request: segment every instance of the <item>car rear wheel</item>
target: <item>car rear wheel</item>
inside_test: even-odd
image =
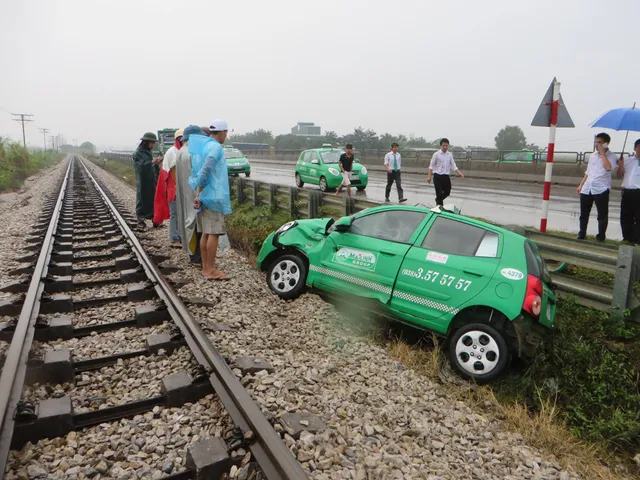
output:
[[[323,175],[320,179],[319,183],[320,189],[322,192],[326,192],[329,190],[328,187],[326,179]]]
[[[250,172],[245,172],[245,176],[248,177],[250,177]]]
[[[295,175],[295,182],[297,187],[302,188],[304,185],[304,183],[301,178],[299,174],[299,173],[296,172]]]
[[[448,348],[449,359],[453,368],[465,378],[472,379],[480,384],[490,382],[499,376],[505,369],[508,364],[509,358],[508,348],[502,334],[491,326],[480,323],[474,323],[463,326],[452,334],[449,340]]]
[[[287,300],[296,298],[304,291],[306,282],[307,272],[307,268],[305,262],[298,255],[292,254],[284,254],[276,259],[270,266],[267,272],[267,282],[271,290],[275,292],[280,298]]]

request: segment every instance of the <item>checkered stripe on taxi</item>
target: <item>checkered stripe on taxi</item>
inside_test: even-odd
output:
[[[323,274],[367,288],[387,294],[391,294],[391,288],[389,287],[372,282],[350,275],[346,274],[322,267],[311,265],[310,270]]]
[[[452,307],[430,300],[412,295],[401,291],[396,290],[393,292],[393,296],[398,298],[425,306],[431,308],[447,313],[453,314],[457,314],[459,311],[459,309]]]

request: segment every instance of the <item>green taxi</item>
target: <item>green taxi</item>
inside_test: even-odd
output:
[[[461,375],[481,383],[492,381],[505,370],[512,355],[532,356],[546,334],[554,325],[556,298],[549,273],[535,243],[514,232],[460,215],[456,209],[451,207],[428,209],[422,206],[377,206],[334,221],[330,218],[299,220],[286,223],[265,240],[257,260],[258,268],[267,271],[267,284],[282,299],[293,299],[309,288],[332,297],[346,299],[350,305],[363,311],[374,312],[408,325],[433,332],[446,338],[450,363]]]
[[[240,174],[244,173],[246,177],[250,177],[251,167],[249,162],[245,155],[238,149],[234,147],[224,147],[223,149],[228,167],[228,174],[231,176],[237,176]]]
[[[302,188],[305,183],[319,185],[321,191],[325,192],[333,190],[337,188],[341,185],[343,180],[339,164],[340,157],[344,152],[344,150],[330,147],[331,146],[323,146],[323,148],[311,149],[303,151],[300,155],[295,170],[295,181],[297,186]],[[366,167],[360,164],[359,159],[355,158],[352,167],[350,178],[351,185],[359,191],[363,191],[366,187],[368,183],[368,173]]]

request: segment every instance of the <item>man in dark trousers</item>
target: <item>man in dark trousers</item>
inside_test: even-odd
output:
[[[387,183],[385,193],[385,202],[390,202],[389,196],[392,186],[395,180],[399,201],[401,203],[407,200],[403,195],[403,190],[401,186],[401,154],[398,152],[399,144],[394,142],[391,147],[391,151],[385,155],[384,164],[387,170]]]
[[[336,193],[336,196],[339,196],[343,187],[346,186],[348,196],[351,197],[351,187],[350,176],[354,159],[353,152],[353,144],[347,144],[345,149],[345,153],[340,156],[339,163],[343,180]]]
[[[616,169],[616,155],[609,149],[610,137],[607,133],[598,133],[595,140],[595,152],[591,154],[585,174],[581,182],[577,188],[577,192],[580,197],[580,228],[577,239],[582,240],[586,238],[587,227],[591,210],[595,202],[598,215],[598,233],[595,238],[601,242],[605,242],[608,223],[609,196],[611,187],[611,172]]]
[[[450,173],[453,169],[459,177],[464,178],[463,174],[456,165],[452,154],[448,150],[450,141],[446,138],[442,138],[440,142],[441,149],[433,154],[428,171],[427,183],[431,183],[433,175],[434,184],[436,195],[436,204],[442,207],[445,199],[450,195],[451,187]]]
[[[622,188],[622,194],[620,216],[620,220],[623,237],[623,241],[633,245],[638,245],[640,242],[640,138],[634,143],[634,153],[626,159],[622,158],[618,160],[618,166],[616,174],[618,178],[623,177]]]
[[[154,212],[154,200],[157,180],[156,167],[162,162],[162,158],[154,158],[152,152],[154,146],[157,141],[155,133],[147,132],[143,136],[139,145],[133,155],[133,161],[136,174],[136,212],[138,224],[136,229],[143,232],[146,228],[145,220],[152,220]]]

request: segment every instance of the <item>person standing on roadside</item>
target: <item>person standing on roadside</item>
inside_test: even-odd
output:
[[[623,178],[620,218],[623,240],[632,245],[638,245],[640,242],[640,138],[634,142],[634,154],[625,159],[622,157],[618,160],[618,164],[616,174],[618,178]]]
[[[201,249],[203,264],[203,276],[209,280],[230,280],[229,276],[217,268],[216,258],[220,236],[226,234],[224,215],[231,214],[231,209],[227,162],[225,158],[222,146],[228,135],[228,123],[223,120],[216,120],[209,126],[210,134],[203,142],[198,135],[191,137],[189,144],[189,152],[193,155],[197,152],[199,156],[196,162],[192,163],[193,170],[189,183],[196,192],[194,207],[198,212],[198,229],[202,232]]]
[[[427,181],[430,185],[433,175],[434,186],[436,194],[436,205],[443,206],[443,202],[451,194],[451,186],[450,173],[452,169],[459,176],[464,179],[464,174],[459,170],[455,163],[453,156],[449,150],[449,140],[443,137],[440,141],[441,149],[433,154],[429,167]]]
[[[133,155],[133,161],[136,174],[136,201],[137,231],[143,231],[147,228],[145,220],[152,220],[154,215],[154,199],[156,187],[156,175],[155,166],[162,162],[162,158],[152,156],[152,150],[158,140],[155,134],[151,132],[147,132],[143,136],[139,145]]]
[[[399,201],[401,203],[407,200],[403,195],[403,190],[401,184],[401,154],[398,152],[399,144],[394,142],[391,146],[391,151],[385,155],[384,164],[387,170],[387,183],[385,191],[385,202],[390,202],[389,196],[392,186],[395,180]]]
[[[351,197],[351,187],[350,176],[354,159],[353,152],[353,144],[347,144],[345,149],[345,153],[341,155],[339,160],[339,164],[341,171],[343,180],[336,193],[336,196],[339,196],[342,190],[343,186],[346,186],[347,190],[348,197]]]
[[[601,242],[605,242],[608,223],[609,194],[611,187],[611,174],[616,164],[616,155],[609,150],[610,136],[606,133],[600,133],[596,136],[595,143],[596,151],[590,156],[585,174],[576,191],[580,198],[580,227],[577,239],[583,241],[586,237],[587,227],[591,210],[594,202],[596,205],[598,216],[598,233],[595,238]]]
[[[177,226],[183,250],[189,254],[190,258],[190,262],[194,265],[202,265],[200,250],[201,233],[197,230],[197,212],[193,207],[195,199],[195,192],[188,183],[192,172],[192,158],[188,150],[189,140],[192,135],[199,135],[204,137],[201,128],[195,125],[190,125],[184,129],[182,139],[182,145],[177,155],[175,168],[176,180],[176,218]]]

